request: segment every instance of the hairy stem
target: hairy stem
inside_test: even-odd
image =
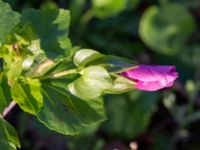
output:
[[[0,115],[1,118],[3,118],[13,109],[16,104],[15,100],[14,102],[13,100],[9,105],[9,106],[5,108],[2,115]]]
[[[42,80],[49,79],[53,79],[63,77],[70,74],[77,74],[78,73],[77,69],[69,69],[71,70],[67,70],[55,73],[56,74],[49,75],[42,77],[37,78],[37,79]]]
[[[52,76],[52,77],[56,78],[64,76],[71,74],[75,74],[78,73],[76,69],[70,69],[72,70],[68,70],[57,73]]]

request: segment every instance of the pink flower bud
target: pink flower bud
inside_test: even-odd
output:
[[[166,87],[170,87],[173,86],[174,81],[178,78],[178,74],[176,71],[176,70],[175,66],[159,66],[143,65],[139,65],[137,68],[131,69],[121,73],[119,74],[131,80],[132,80],[137,83],[136,84],[135,88],[146,91],[155,91]]]

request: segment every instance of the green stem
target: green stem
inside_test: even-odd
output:
[[[76,70],[78,69],[69,69],[71,70],[67,70],[60,72],[47,76],[36,78],[41,80],[48,79],[53,79],[63,77],[70,74],[75,74],[80,73]]]
[[[16,106],[16,102],[14,101],[13,101],[9,104],[8,108],[7,106],[3,112],[3,117],[4,117]]]
[[[86,11],[86,13],[82,16],[80,20],[80,24],[84,25],[88,23],[94,16],[95,14],[94,9],[90,8],[90,9]]]
[[[77,74],[78,73],[77,69],[70,69],[72,70],[61,71],[63,72],[56,73],[52,75],[53,78],[57,78],[71,74]]]

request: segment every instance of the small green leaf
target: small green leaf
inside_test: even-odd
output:
[[[76,96],[82,99],[86,100],[90,100],[94,98],[96,98],[100,96],[101,96],[102,92],[102,90],[91,85],[86,82],[85,82],[83,78],[80,78],[78,79],[74,82],[68,85],[70,86],[68,87],[71,93]]]
[[[41,43],[41,47],[46,53],[49,58],[54,58],[61,55],[65,54],[65,51],[71,49],[71,43],[69,38],[68,37],[69,26],[70,18],[69,11],[61,9],[57,10],[57,9],[46,10],[42,10],[26,9],[22,14],[22,15],[24,19],[29,21],[32,23],[33,27],[38,35]]]
[[[87,64],[93,61],[103,57],[104,55],[96,51],[89,49],[82,49],[78,51],[77,51],[74,56],[74,59],[73,60],[75,65],[78,66],[83,67]]]
[[[86,82],[96,88],[102,89],[102,90],[110,88],[113,84],[113,82],[109,74],[106,69],[100,66],[91,66],[89,67],[88,67],[83,70],[82,71],[82,76]]]
[[[20,14],[11,10],[10,6],[6,3],[5,3],[1,0],[0,1],[0,8],[1,6],[0,13],[1,18],[0,21],[0,47],[5,38],[7,34],[9,34],[16,26],[19,23],[20,19]]]
[[[195,22],[192,15],[189,12],[186,8],[181,5],[172,3],[162,7],[152,6],[146,10],[141,19],[140,23],[139,32],[140,36],[142,39],[150,48],[156,52],[163,54],[172,55],[176,54],[181,50],[184,48],[186,41],[195,29]]]
[[[5,76],[1,75],[0,76],[0,113],[2,113],[4,109],[8,106],[11,101],[11,97],[10,88],[8,84],[8,80]]]
[[[7,149],[9,150],[16,149],[16,147],[20,148],[21,147],[17,134],[16,130],[7,122],[4,119],[0,118],[0,148],[6,148],[1,150],[7,150]]]
[[[132,81],[120,76],[119,77],[118,75],[114,81],[114,86],[106,91],[106,93],[115,94],[121,94],[129,91],[134,89],[135,84],[136,83]]]
[[[78,79],[69,85],[69,89],[71,93],[80,98],[86,100],[90,100],[98,97],[102,95],[104,91],[112,87],[113,86],[113,82],[112,79],[107,71],[103,67],[99,66],[91,66],[86,68],[81,72],[82,76]]]
[[[39,111],[41,108],[43,104],[43,98],[41,92],[41,86],[40,82],[36,79],[31,79],[17,78],[19,79],[15,81],[11,88],[11,92],[13,100],[17,101],[16,102],[20,107],[22,109],[26,112],[36,115]]]

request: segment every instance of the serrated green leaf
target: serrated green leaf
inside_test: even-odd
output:
[[[41,122],[50,129],[63,134],[68,135],[72,135],[77,134],[80,132],[81,128],[82,127],[80,122],[72,113],[67,110],[66,102],[63,102],[64,100],[69,98],[68,96],[64,95],[57,94],[56,92],[51,89],[46,87],[47,88],[43,89],[44,104],[37,116],[38,120]]]
[[[20,52],[26,54],[28,53],[30,55],[37,56],[44,53],[45,52],[41,49],[40,40],[38,37],[37,33],[34,29],[33,25],[29,21],[27,22],[21,22],[21,26],[20,24],[15,30],[16,34],[21,37],[20,38],[21,42],[19,41],[18,40],[18,45],[22,44],[21,45],[21,51],[23,52]]]
[[[2,75],[0,75],[0,113],[2,113],[4,109],[8,106],[11,101],[11,97],[10,88],[8,84],[8,81],[6,77]]]
[[[31,114],[36,115],[40,110],[43,104],[43,98],[41,92],[41,86],[40,82],[36,79],[29,79],[19,78],[19,79],[15,81],[11,88],[11,91],[12,97],[16,103],[20,106],[20,108],[26,112],[30,113]]]
[[[113,86],[113,82],[112,79],[107,71],[103,67],[99,66],[91,66],[82,70],[82,76],[78,79],[69,85],[69,89],[71,93],[80,98],[86,100],[90,100],[98,97],[102,95],[104,91],[112,87]]]
[[[7,122],[4,119],[0,118],[0,140],[1,138],[0,143],[0,149],[2,145],[3,149],[4,148],[9,150],[16,149],[16,147],[20,147],[19,148],[21,147],[17,134],[16,130]]]
[[[66,54],[65,53],[65,51],[70,49],[71,47],[71,43],[69,37],[68,39],[68,34],[70,18],[69,11],[61,9],[57,10],[56,9],[48,10],[41,10],[27,9],[29,10],[25,10],[22,14],[23,18],[24,18],[32,23],[33,27],[38,35],[41,43],[41,47],[46,53],[49,58],[54,58],[60,55]]]
[[[195,28],[195,23],[193,17],[186,8],[181,5],[172,3],[162,7],[152,6],[145,11],[140,21],[139,34],[142,39],[150,48],[156,52],[164,54],[171,55],[177,54],[180,50],[184,48],[184,44]]]
[[[10,6],[6,3],[5,3],[1,0],[0,1],[0,8],[1,6],[0,13],[1,18],[0,21],[0,47],[5,38],[7,34],[9,34],[16,26],[20,21],[20,14],[11,10]]]
[[[96,99],[91,102],[87,102],[79,99],[73,96],[69,93],[67,91],[67,83],[63,85],[63,80],[57,79],[55,80],[49,80],[43,81],[43,91],[45,102],[45,103],[41,110],[38,114],[38,119],[43,123],[49,128],[60,133],[68,135],[78,134],[83,127],[83,125],[90,125],[96,123],[98,123],[106,119],[104,111],[103,103],[103,99]]]
[[[75,65],[79,67],[83,67],[87,64],[93,61],[103,57],[104,55],[96,51],[89,49],[82,49],[78,51],[77,51],[74,56],[73,60]]]
[[[5,63],[5,72],[7,72],[8,77],[12,79],[19,77],[23,70],[29,70],[33,65],[38,58],[42,56],[39,55],[44,55],[44,53],[41,49],[40,46],[40,42],[37,37],[35,32],[34,32],[30,23],[25,22],[24,24],[19,24],[13,31],[13,33],[10,33],[7,37],[5,41],[5,44],[1,47],[0,51],[1,50],[0,54],[3,59],[4,59]],[[15,47],[17,48],[13,49],[13,45],[17,46]]]

